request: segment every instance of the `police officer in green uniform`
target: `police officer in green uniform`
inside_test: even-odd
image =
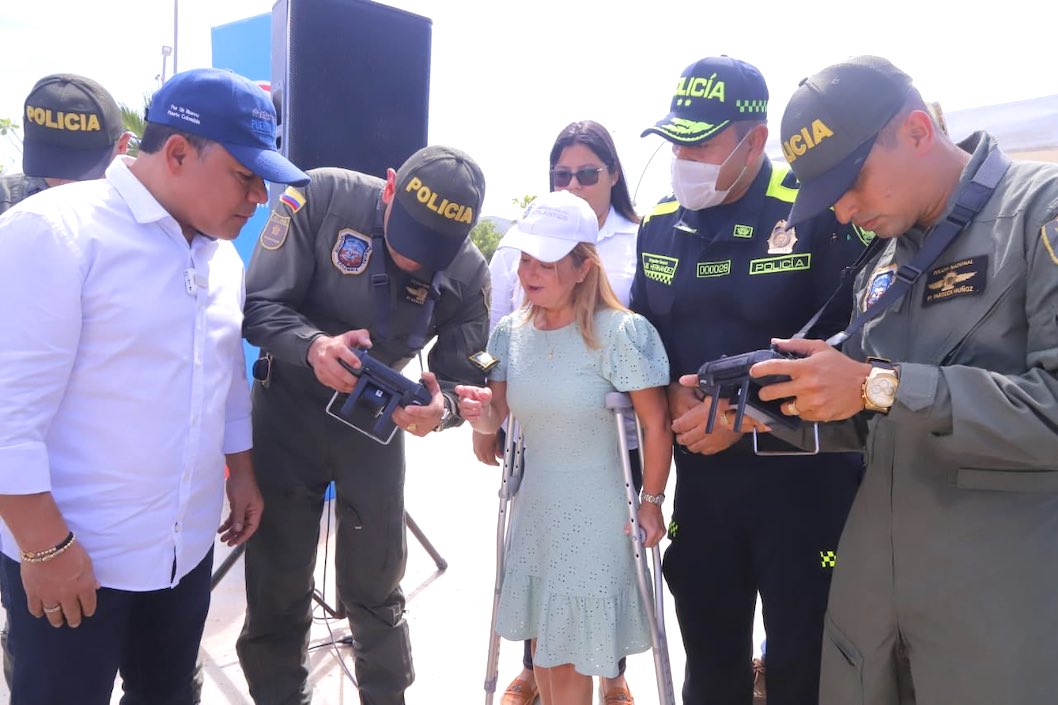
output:
[[[780,346],[809,357],[758,364],[753,374],[789,374],[793,381],[764,387],[761,398],[783,400],[784,411],[809,420],[848,421],[823,425],[830,448],[866,447],[868,467],[841,540],[825,626],[821,705],[924,703],[1031,705],[1056,700],[1058,649],[1058,335],[1058,165],[1008,161],[990,135],[979,131],[956,145],[938,129],[910,78],[883,58],[859,57],[831,66],[801,82],[781,121],[784,150],[802,184],[790,220],[796,223],[832,206],[840,220],[874,229],[884,246],[864,267],[855,286],[855,318],[841,353],[819,340],[779,341]]]
[[[640,227],[638,261],[630,307],[646,316],[662,335],[674,377],[668,395],[677,445],[675,451],[677,485],[663,572],[674,600],[687,659],[683,691],[684,705],[749,703],[753,692],[752,641],[756,595],[760,592],[768,635],[766,662],[767,697],[771,705],[801,705],[816,701],[822,622],[838,538],[862,472],[860,454],[820,456],[756,456],[752,437],[719,423],[707,433],[708,409],[674,381],[710,360],[767,347],[776,330],[791,336],[837,289],[842,269],[862,253],[867,234],[838,224],[830,213],[788,229],[786,219],[798,185],[786,166],[773,165],[765,155],[768,90],[760,71],[746,62],[724,56],[705,58],[686,68],[677,83],[669,114],[650,129],[673,144],[672,196],[662,200]],[[849,319],[848,293],[816,325],[825,336],[837,331]]]
[[[23,172],[0,176],[0,214],[24,199],[49,187],[68,182],[102,178],[106,168],[115,156],[125,153],[132,134],[124,130],[121,112],[113,98],[101,85],[89,78],[72,74],[55,74],[44,77],[37,82],[26,99],[23,117]]]
[[[275,204],[248,268],[245,337],[267,356],[256,365],[253,398],[255,465],[268,511],[246,552],[247,617],[237,648],[250,691],[258,705],[309,703],[307,656],[315,557],[325,490],[332,480],[336,488],[337,531],[335,560],[338,596],[350,619],[361,702],[373,705],[401,704],[414,675],[400,583],[407,559],[404,526],[404,437],[400,431],[385,445],[329,416],[324,410],[335,391],[350,392],[358,379],[341,365],[360,366],[354,348],[369,347],[371,357],[400,371],[434,337],[424,378],[432,397],[430,405],[399,407],[392,418],[403,431],[420,436],[459,424],[453,388],[457,384],[484,384],[485,370],[476,354],[484,349],[488,331],[488,266],[467,236],[480,211],[485,185],[479,166],[463,151],[432,145],[413,154],[398,171],[388,170],[386,180],[343,169],[325,168],[310,171],[311,183],[303,190],[288,188]]]

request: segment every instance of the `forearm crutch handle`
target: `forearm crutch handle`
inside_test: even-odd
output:
[[[513,416],[509,416],[503,458],[503,474],[499,491],[499,504],[496,534],[496,572],[495,576],[486,674],[484,684],[486,705],[492,705],[497,684],[500,638],[496,631],[497,616],[504,569],[504,563],[510,523],[510,506],[519,489],[523,470],[523,445],[520,428]]]
[[[630,397],[625,393],[613,392],[606,395],[606,408],[612,411],[614,415],[623,472],[633,554],[636,566],[636,579],[641,603],[647,611],[660,705],[675,705],[675,701],[664,619],[663,586],[660,548],[656,544],[652,549],[653,573],[653,591],[651,591],[651,570],[647,561],[644,543],[645,533],[638,521],[639,500],[632,476],[624,419],[629,416],[635,420],[641,466],[646,470],[642,434]]]

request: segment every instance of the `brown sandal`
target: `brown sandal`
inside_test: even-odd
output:
[[[532,705],[537,701],[538,695],[538,689],[535,684],[530,685],[524,680],[517,678],[510,683],[505,691],[501,700],[501,705]]]

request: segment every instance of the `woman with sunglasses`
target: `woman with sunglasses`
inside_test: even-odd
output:
[[[545,704],[591,705],[593,677],[618,678],[618,663],[625,655],[650,650],[649,625],[635,586],[635,568],[628,538],[621,532],[628,520],[617,433],[604,403],[607,392],[627,391],[643,426],[645,469],[638,519],[649,548],[666,533],[660,505],[671,462],[671,434],[664,391],[669,362],[654,328],[616,300],[596,252],[597,217],[586,201],[560,191],[537,198],[504,238],[505,246],[519,250],[518,276],[525,293],[525,304],[502,320],[491,333],[488,351],[500,361],[489,373],[489,388],[456,386],[461,414],[476,431],[493,434],[510,409],[520,422],[525,442],[525,473],[513,511],[495,631],[506,639],[535,639],[534,687]],[[529,703],[536,693],[527,690],[504,696],[505,703],[523,694]],[[626,690],[617,702],[631,702]]]
[[[549,169],[551,191],[568,191],[587,202],[598,219],[599,231],[596,248],[611,286],[619,301],[627,307],[636,267],[636,237],[640,220],[633,207],[623,169],[610,133],[598,122],[586,120],[571,123],[561,130],[551,147]],[[516,276],[520,252],[514,248],[500,246],[489,263],[492,280],[490,328],[494,328],[500,319],[522,305],[525,296]],[[530,642],[526,641],[524,646],[523,669],[511,682],[504,693],[501,705],[532,705],[537,695]],[[621,659],[618,677],[601,681],[604,705],[633,705],[634,701],[624,679],[625,661]],[[497,465],[502,445],[501,436],[474,433],[473,437],[475,456],[484,463]],[[633,428],[628,438],[634,476],[637,492],[641,485],[637,440]]]

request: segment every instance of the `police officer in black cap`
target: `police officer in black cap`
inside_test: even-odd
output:
[[[830,212],[790,229],[785,225],[798,185],[786,165],[772,164],[765,155],[768,89],[759,71],[748,63],[724,56],[704,58],[688,67],[679,78],[668,115],[644,133],[657,133],[673,145],[672,195],[660,201],[640,226],[638,266],[630,303],[659,329],[671,362],[670,407],[676,439],[677,487],[663,571],[674,598],[687,658],[683,696],[685,705],[750,703],[754,676],[751,665],[754,606],[759,590],[767,633],[766,678],[770,705],[807,705],[817,700],[822,623],[838,538],[862,472],[860,455],[763,457],[755,455],[752,438],[730,428],[728,413],[720,415],[713,433],[706,433],[709,407],[675,381],[709,360],[767,347],[778,331],[796,332],[835,290],[841,272],[862,250],[869,235],[839,224]],[[841,296],[816,327],[826,334],[838,331],[849,316],[849,296]]]
[[[132,133],[125,131],[120,110],[111,94],[93,79],[71,74],[55,74],[44,77],[37,82],[26,99],[23,117],[23,173],[0,176],[0,214],[24,199],[49,187],[68,182],[102,178],[106,168],[115,156],[126,153]]]
[[[247,618],[237,646],[250,691],[257,705],[310,702],[306,665],[316,547],[325,491],[332,480],[336,486],[337,540],[335,559],[339,599],[350,617],[361,703],[399,705],[414,677],[401,583],[406,559],[404,527],[404,434],[399,432],[385,445],[324,413],[334,391],[350,392],[358,379],[341,365],[360,366],[354,348],[369,347],[371,357],[400,371],[434,337],[424,381],[432,396],[430,405],[399,407],[392,418],[403,431],[419,436],[461,424],[452,390],[456,384],[483,385],[486,373],[473,354],[484,349],[488,331],[488,268],[468,234],[480,212],[485,183],[479,166],[463,151],[432,145],[413,154],[398,171],[389,169],[385,180],[344,169],[326,168],[309,171],[311,182],[305,189],[288,188],[279,198],[263,230],[248,271],[244,334],[268,356],[255,369],[253,416],[256,472],[268,510],[246,553]]]

